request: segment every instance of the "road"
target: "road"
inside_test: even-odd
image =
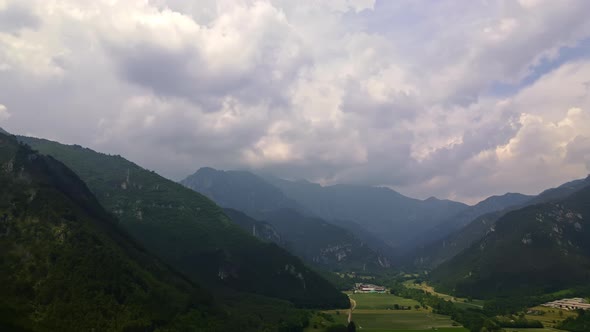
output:
[[[353,299],[349,297],[350,302],[351,306],[350,310],[349,311],[348,322],[349,324],[352,320],[352,313],[356,306],[356,301]]]

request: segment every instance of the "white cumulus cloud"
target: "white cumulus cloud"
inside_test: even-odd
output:
[[[11,117],[11,115],[8,111],[6,106],[1,104],[0,105],[0,121],[2,121],[6,120]]]
[[[590,2],[582,0],[546,1],[414,1],[335,0],[318,2],[281,0],[149,0],[47,1],[35,0],[0,0],[0,99],[14,111],[11,118],[0,107],[0,117],[15,131],[89,146],[109,153],[118,153],[176,180],[203,166],[257,170],[291,178],[302,177],[327,183],[348,182],[389,186],[418,197],[436,196],[467,200],[510,191],[531,193],[586,174],[588,162],[587,120],[590,67],[584,53],[575,60],[562,59],[563,49],[582,49],[590,38]],[[498,85],[512,86],[507,93],[494,93]]]

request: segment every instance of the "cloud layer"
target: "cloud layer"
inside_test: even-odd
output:
[[[82,2],[73,0],[0,0],[0,120],[7,130],[86,145],[105,152],[118,153],[176,180],[203,166],[250,169],[292,178],[306,178],[327,183],[358,183],[389,186],[416,197],[438,196],[472,202],[488,195],[512,191],[532,193],[587,174],[590,169],[590,63],[587,45],[590,38],[589,2],[584,0],[544,1],[401,1],[335,0],[318,2],[226,0],[222,1],[139,0]],[[566,49],[579,56],[563,56]]]

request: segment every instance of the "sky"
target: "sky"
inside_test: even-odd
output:
[[[584,178],[590,171],[590,19],[590,0],[469,0],[411,0],[383,1],[375,0],[273,1],[235,0],[0,0],[0,127],[12,133],[42,137],[122,156],[177,181],[206,165],[221,169],[245,169],[292,179],[306,179],[324,184],[344,183],[387,186],[409,196],[423,198],[433,196],[473,203],[490,195],[514,192],[533,194],[576,178]]]

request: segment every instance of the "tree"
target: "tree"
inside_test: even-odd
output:
[[[356,326],[354,322],[352,321],[348,324],[347,331],[348,332],[356,332]]]
[[[334,325],[327,327],[325,331],[328,332],[348,332],[347,327],[347,326],[340,324],[336,324],[338,325]]]

